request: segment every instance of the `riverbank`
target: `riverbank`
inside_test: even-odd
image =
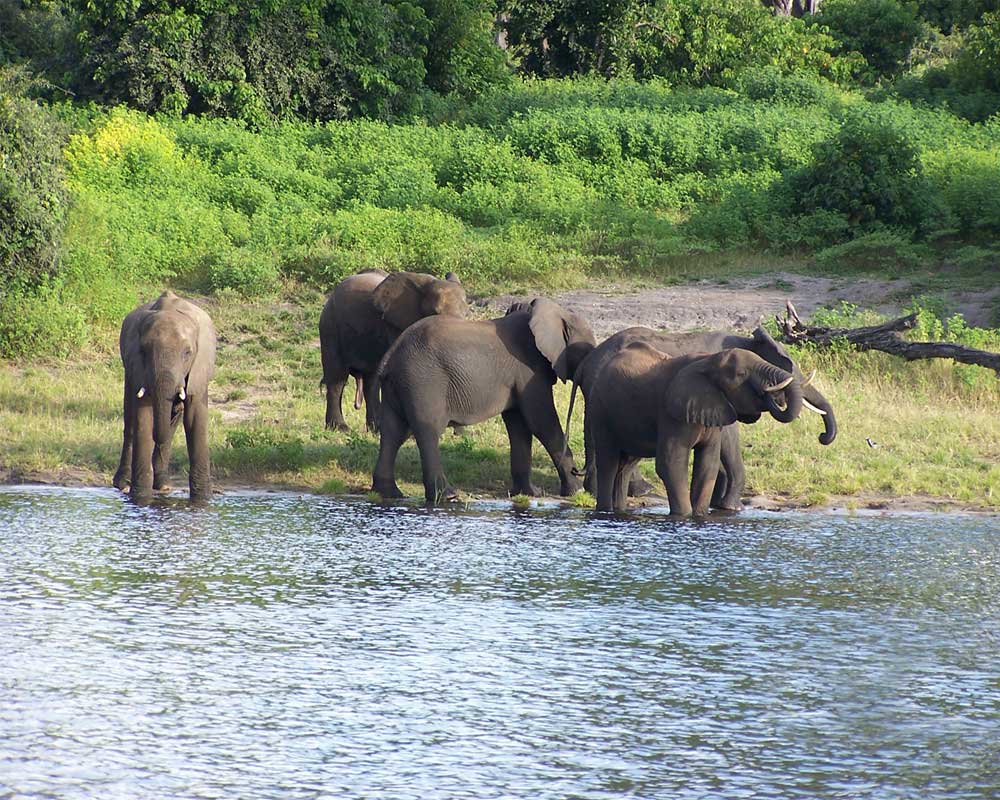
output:
[[[767,420],[741,429],[748,478],[747,495],[762,508],[825,508],[829,507],[1000,510],[1000,392],[992,372],[942,361],[908,364],[878,353],[799,350],[796,355],[805,370],[819,369],[818,385],[835,406],[841,433],[834,444],[825,448],[816,441],[823,425],[811,414],[788,426]],[[230,297],[201,299],[214,318],[219,335],[218,373],[210,392],[212,419],[210,435],[214,473],[219,486],[277,487],[325,493],[367,493],[378,446],[377,437],[362,431],[363,413],[344,403],[350,434],[323,430],[324,398],[319,386],[320,370],[316,322],[324,297],[316,291],[292,286],[278,299],[250,304]],[[69,360],[0,365],[0,481],[109,485],[120,454],[122,374],[114,329],[102,333],[99,346]],[[702,326],[749,327],[744,321],[779,311],[774,301],[787,295],[803,309],[818,285],[784,274],[669,287],[671,303],[651,306],[645,324],[675,328],[669,310],[681,317],[694,307],[712,314]],[[509,475],[507,439],[499,417],[442,440],[444,466],[452,482],[471,497],[507,498]],[[418,454],[412,440],[400,451],[399,474],[402,489],[413,497],[422,494]],[[591,289],[624,314],[665,291],[664,287],[622,288],[619,295]],[[557,492],[556,475],[543,449],[535,445],[533,479],[548,495]],[[877,295],[871,285],[863,290],[888,313],[898,309],[905,287],[886,283],[892,289]],[[176,486],[184,486],[187,460],[180,432],[172,460]],[[582,461],[582,409],[576,411],[570,439],[578,461]],[[593,323],[600,336],[622,325],[602,313]],[[568,405],[569,385],[557,384],[555,395],[561,415]],[[489,317],[502,299],[478,305],[476,313]],[[835,286],[824,293],[824,305],[844,300]],[[590,313],[569,294],[556,296],[579,312]],[[707,287],[720,299],[718,307],[705,300]],[[647,476],[656,481],[651,462],[644,465]],[[736,304],[733,292],[748,301]]]

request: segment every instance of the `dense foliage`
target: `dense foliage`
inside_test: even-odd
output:
[[[843,266],[896,271],[932,260],[943,242],[955,242],[958,262],[996,267],[1000,208],[1000,18],[995,0],[826,0],[820,13],[804,19],[775,16],[760,0],[295,0],[182,0],[0,0],[0,61],[26,65],[4,75],[43,74],[32,91],[52,104],[48,113],[25,95],[23,77],[0,85],[0,232],[0,355],[65,351],[86,339],[88,326],[110,324],[128,310],[141,288],[169,281],[198,290],[266,296],[290,277],[323,287],[364,267],[458,270],[481,289],[570,282],[614,272],[664,277],[690,253],[736,250],[790,254],[826,269]],[[52,110],[74,134],[66,142]]]

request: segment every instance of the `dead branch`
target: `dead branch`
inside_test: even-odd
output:
[[[782,340],[788,343],[797,344],[808,342],[822,346],[828,346],[836,340],[845,340],[860,350],[878,350],[910,360],[937,358],[949,358],[962,363],[972,364],[992,369],[1000,376],[1000,354],[946,342],[908,342],[899,335],[899,331],[912,329],[916,323],[915,313],[878,325],[853,328],[831,328],[805,325],[798,316],[792,304],[788,300],[784,320],[775,315]]]

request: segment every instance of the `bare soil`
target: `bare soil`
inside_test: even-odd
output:
[[[783,313],[786,301],[790,299],[804,320],[818,308],[836,306],[841,300],[888,315],[898,314],[913,294],[908,281],[884,281],[871,279],[814,277],[778,272],[765,275],[731,280],[725,283],[706,281],[669,287],[636,289],[614,285],[601,289],[576,290],[554,295],[552,299],[588,320],[599,340],[630,326],[642,326],[673,331],[704,330],[752,330],[767,316]],[[994,304],[1000,296],[1000,288],[983,292],[955,292],[948,297],[949,302],[973,326],[988,325]],[[515,301],[531,300],[531,296],[504,295],[481,302],[489,317],[501,315]]]

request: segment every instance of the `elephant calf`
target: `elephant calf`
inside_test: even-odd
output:
[[[356,379],[355,409],[367,402],[366,425],[370,430],[377,431],[379,412],[379,391],[374,379],[381,359],[402,331],[421,318],[433,315],[443,315],[464,318],[468,310],[465,292],[457,276],[450,272],[443,281],[427,274],[408,272],[388,274],[381,270],[370,270],[346,278],[335,287],[323,309],[319,324],[323,378],[327,396],[325,425],[327,429],[348,430],[341,407],[344,388],[349,375]]]
[[[565,381],[573,376],[577,365],[594,347],[595,337],[586,321],[549,300],[539,298],[528,304],[515,304],[505,317],[487,321],[470,321],[437,316],[421,320],[404,331],[386,355],[380,371],[382,395],[380,452],[373,476],[373,490],[387,497],[402,496],[394,478],[397,451],[411,431],[420,451],[426,502],[455,498],[456,494],[443,473],[438,440],[448,425],[470,425],[502,414],[510,442],[511,474],[514,494],[538,494],[530,482],[532,436],[537,437],[549,453],[561,479],[561,494],[567,497],[580,489],[580,481],[573,476],[573,464],[554,405],[552,387],[557,378]]]
[[[594,381],[586,412],[593,440],[596,469],[598,510],[624,510],[630,472],[640,458],[656,456],[656,471],[666,487],[672,515],[707,514],[720,466],[720,451],[724,427],[737,422],[754,423],[765,410],[782,423],[792,422],[800,413],[803,402],[802,383],[792,375],[746,350],[735,348],[708,355],[670,357],[643,341],[633,341],[609,359]],[[694,453],[693,477],[688,482],[690,452]]]
[[[189,486],[191,499],[208,499],[211,495],[210,459],[207,438],[208,412],[208,386],[215,369],[216,335],[209,314],[192,303],[167,290],[156,301],[139,306],[124,318],[120,335],[120,351],[125,373],[123,406],[124,430],[120,463],[112,481],[120,489],[129,483],[133,498],[146,498],[155,490],[169,489],[169,465],[172,439],[178,423],[183,418],[189,458]]]

